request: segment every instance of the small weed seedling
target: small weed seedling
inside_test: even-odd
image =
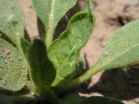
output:
[[[53,39],[55,32],[57,26],[59,22],[64,16],[77,2],[77,0],[32,0],[33,7],[41,21],[44,25],[45,29],[45,37],[42,39],[34,39],[31,43],[25,38],[24,25],[24,17],[16,0],[0,0],[0,95],[0,104],[33,104],[38,102],[38,104],[42,103],[47,104],[121,104],[123,103],[113,98],[107,97],[101,97],[95,96],[88,98],[83,98],[74,93],[73,89],[83,83],[89,79],[98,72],[107,70],[111,70],[116,68],[128,66],[134,64],[139,63],[139,20],[130,23],[118,30],[112,38],[111,37],[106,46],[102,55],[95,65],[85,72],[81,72],[81,70],[79,70],[80,56],[79,54],[81,49],[87,42],[94,26],[95,21],[92,9],[92,5],[91,0],[87,0],[88,4],[87,8],[79,12],[72,16],[66,28],[60,35],[57,39]]]

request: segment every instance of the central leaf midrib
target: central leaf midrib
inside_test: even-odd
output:
[[[56,0],[52,0],[52,3],[51,4],[50,14],[48,18],[48,28],[47,28],[48,33],[49,33],[49,31],[51,31],[53,29],[53,23],[54,23],[55,2]],[[49,34],[48,34],[49,35]]]

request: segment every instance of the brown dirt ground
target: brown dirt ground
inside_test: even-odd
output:
[[[89,40],[86,46],[82,49],[81,54],[82,57],[86,54],[88,64],[91,66],[95,63],[101,54],[105,45],[105,44],[108,39],[112,34],[115,31],[120,27],[132,20],[139,18],[139,0],[93,0],[94,6],[94,13],[96,17],[96,25],[92,35]],[[102,94],[107,96],[109,95],[122,100],[127,104],[139,104],[139,77],[138,79],[139,71],[136,69],[139,69],[138,65],[132,67],[133,71],[123,71],[116,70],[109,72],[99,73],[93,77],[90,86],[92,93],[89,95],[100,95]],[[37,22],[37,18],[35,13],[32,8],[31,4],[31,0],[19,0],[21,6],[25,15],[25,26],[27,31],[31,38],[35,36],[38,36]]]

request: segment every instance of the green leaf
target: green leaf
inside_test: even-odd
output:
[[[24,57],[20,44],[20,37],[23,37],[24,33],[24,21],[22,13],[20,8],[16,0],[0,0],[0,88],[16,91],[21,89],[25,85],[27,76],[27,72],[28,66]]]
[[[18,43],[19,45],[19,42],[16,41],[20,40],[16,37],[23,36],[24,34],[24,20],[23,15],[19,6],[16,0],[0,0],[0,32],[6,35],[12,42],[17,44]]]
[[[0,87],[3,88],[10,90],[16,91],[21,89],[24,85],[26,80],[27,70],[27,65],[24,59],[23,58],[21,53],[20,50],[15,47],[9,43],[2,39],[0,39]]]
[[[64,16],[66,12],[70,9],[76,4],[77,0],[33,0],[33,4],[34,8],[41,20],[45,26],[46,32],[47,30],[47,35],[46,39],[48,39],[45,41],[48,41],[48,46],[50,45],[49,42],[52,41],[53,37],[54,36],[52,36],[58,23],[63,16]]]
[[[105,70],[117,68],[121,67],[130,66],[128,65],[139,63],[139,40],[138,42],[139,36],[139,20],[137,20],[135,21],[130,23],[126,25],[117,31],[113,37],[111,38],[110,39],[106,45],[106,47],[102,55],[96,64],[94,68],[94,70]]]
[[[108,97],[94,96],[93,97],[87,98],[86,99],[82,101],[83,102],[79,104],[123,104],[123,103],[115,99]]]
[[[40,93],[43,92],[43,93],[47,90],[48,90],[55,77],[55,75],[56,73],[54,68],[52,64],[49,60],[47,56],[47,53],[46,48],[44,44],[41,40],[35,39],[33,43],[29,48],[28,53],[28,59],[30,64],[31,70],[31,75],[34,82],[37,88],[37,89]]]
[[[54,64],[54,65],[57,70],[57,72],[55,80],[52,85],[55,86],[59,84],[62,84],[68,82],[73,78],[75,74],[77,69],[76,66],[79,62],[79,54],[81,49],[85,44],[89,38],[91,33],[94,26],[94,18],[90,12],[82,12],[78,13],[74,16],[73,17],[69,23],[67,28],[56,41],[53,42],[48,51],[48,54],[50,59]]]

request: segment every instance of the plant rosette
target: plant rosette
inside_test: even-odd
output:
[[[113,98],[109,97],[101,97],[95,96],[88,98],[83,98],[75,94],[71,90],[88,80],[97,73],[101,71],[111,70],[116,68],[125,67],[135,64],[139,62],[139,53],[138,55],[139,47],[139,20],[134,21],[124,26],[115,33],[113,37],[111,37],[107,43],[103,53],[95,65],[85,72],[80,71],[80,63],[84,64],[80,59],[80,51],[82,47],[86,44],[93,30],[95,22],[92,5],[92,0],[87,0],[88,4],[86,9],[76,13],[75,15],[71,17],[66,28],[60,35],[56,40],[54,37],[55,31],[58,25],[60,20],[64,17],[66,13],[70,10],[76,5],[78,0],[32,0],[32,4],[35,11],[44,26],[45,32],[45,38],[35,38],[31,43],[25,38],[24,25],[24,17],[22,11],[19,6],[17,0],[0,0],[0,95],[0,104],[17,104],[21,103],[26,104],[26,102],[32,101],[36,102],[41,100],[50,104],[123,104],[123,103]]]

